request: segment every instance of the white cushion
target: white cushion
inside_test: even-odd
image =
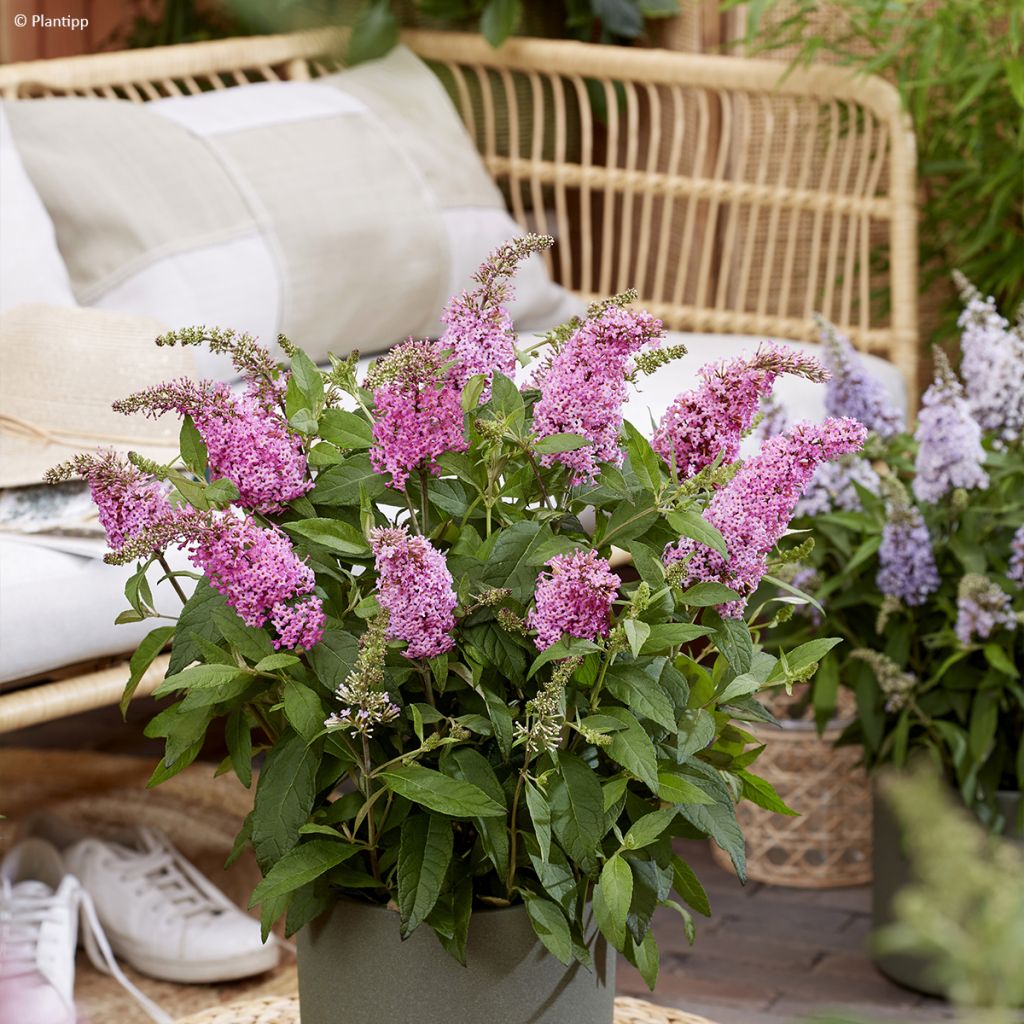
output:
[[[115,625],[114,618],[128,607],[123,591],[126,580],[134,571],[134,566],[112,567],[102,561],[105,545],[86,541],[43,542],[22,536],[0,534],[0,683],[35,675],[79,662],[130,652],[149,631],[166,620],[148,620],[144,623]],[[178,598],[166,583],[155,590],[157,609],[172,614]],[[169,560],[174,568],[189,568],[185,559],[172,553]],[[181,583],[191,585],[191,581],[183,577]]]
[[[53,223],[27,173],[11,136],[10,125],[0,105],[0,232],[0,312],[25,303],[43,303],[59,306],[76,306],[67,271],[57,246]]]

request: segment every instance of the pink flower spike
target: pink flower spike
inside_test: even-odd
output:
[[[271,610],[271,621],[279,636],[274,642],[275,649],[288,648],[302,648],[307,650],[319,643],[323,636],[325,617],[321,600],[315,596],[307,596],[291,606],[279,601]]]
[[[572,554],[556,556],[549,561],[550,572],[543,572],[538,576],[535,595],[535,607],[527,616],[527,626],[537,631],[536,645],[539,650],[545,650],[566,634],[576,638],[593,640],[608,635],[612,605],[617,597],[621,578],[611,571],[610,564],[595,551],[577,551]]]
[[[741,595],[740,599],[719,607],[721,614],[736,618],[741,617],[748,596],[756,589],[767,569],[767,556],[786,531],[798,501],[819,464],[863,447],[868,430],[854,419],[827,419],[820,425],[801,423],[765,441],[760,452],[744,463],[730,482],[716,492],[703,517],[723,534],[729,555],[727,559],[702,543],[685,537],[665,549],[664,560],[666,566],[689,556],[683,584],[687,586],[703,581],[721,582]]]
[[[451,650],[455,646],[451,633],[455,626],[454,611],[458,603],[453,581],[443,553],[432,546],[429,540],[417,535],[410,537],[405,526],[373,530],[370,537],[375,555],[375,565],[378,576],[378,602],[389,614],[387,633],[389,638],[407,642],[406,655],[409,659],[430,658]]]

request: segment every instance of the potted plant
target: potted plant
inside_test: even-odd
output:
[[[814,546],[791,580],[813,595],[846,643],[826,656],[814,681],[814,700],[820,719],[828,717],[840,682],[854,689],[859,717],[843,740],[862,744],[868,766],[904,766],[911,755],[923,750],[941,769],[964,803],[990,830],[1024,837],[1024,628],[1024,332],[1000,316],[994,304],[957,275],[963,301],[960,373],[957,377],[941,350],[936,353],[937,370],[912,434],[843,338],[823,324],[826,361],[834,373],[828,384],[828,411],[857,418],[872,431],[862,453],[849,455],[819,471],[798,508],[795,525],[810,532]],[[884,802],[875,801],[875,911],[878,925],[889,921],[893,896],[906,882],[898,830]],[[898,980],[934,991],[923,961],[883,955],[879,964]],[[797,614],[780,634],[785,644],[815,633],[819,625],[806,614]]]
[[[728,851],[743,878],[743,840],[734,813],[735,796],[784,811],[773,789],[748,771],[759,750],[739,722],[765,719],[754,692],[806,676],[834,640],[815,639],[776,658],[759,647],[768,612],[743,613],[815,465],[861,446],[864,428],[844,418],[792,428],[743,464],[734,461],[759,399],[782,371],[823,379],[817,360],[768,345],[751,359],[706,369],[703,389],[679,397],[651,443],[621,418],[629,381],[683,352],[659,346],[662,324],[619,295],[519,352],[504,304],[516,264],[551,240],[530,235],[500,248],[478,272],[475,289],[451,300],[442,339],[400,344],[357,380],[355,355],[323,372],[284,338],[288,370],[246,335],[202,328],[165,335],[158,344],[200,344],[231,355],[245,386],[174,380],[117,403],[122,412],[182,415],[180,462],[161,466],[139,456],[83,455],[50,474],[53,480],[77,472],[89,479],[117,564],[139,563],[125,591],[134,621],[165,611],[146,579],[158,570],[184,601],[173,624],[158,624],[134,654],[125,700],[162,646],[171,642],[170,669],[156,695],[175,698],[146,729],[167,742],[154,785],[196,759],[211,723],[223,720],[232,769],[250,786],[255,756],[263,757],[252,808],[236,848],[251,845],[265,877],[253,895],[267,932],[278,918],[298,937],[304,1024],[367,1022],[475,1018],[521,1022],[611,1022],[615,948],[635,964],[653,989],[659,964],[650,918],[658,905],[677,910],[692,940],[691,910],[710,912],[704,890],[672,846],[673,838],[709,836]],[[173,545],[185,550],[198,571],[191,597],[162,556]],[[628,549],[636,569],[629,580],[609,563],[614,549]],[[517,356],[527,367],[514,384]]]

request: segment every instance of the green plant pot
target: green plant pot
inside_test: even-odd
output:
[[[615,979],[615,954],[599,935],[590,942],[596,969],[562,965],[538,942],[523,906],[474,912],[470,925],[465,968],[445,951],[427,925],[419,928],[404,942],[400,940],[398,914],[388,909],[344,899],[298,934],[298,954],[301,1024],[374,1024],[415,1021],[419,1024],[465,1024],[485,1020],[490,1024],[613,1024]]]
[[[897,894],[914,879],[909,863],[904,854],[900,827],[887,802],[880,798],[876,788],[874,800],[873,849],[873,869],[874,873],[872,909],[873,926],[876,930],[891,924],[894,919],[893,907]],[[933,977],[932,964],[927,958],[900,954],[874,954],[875,965],[889,978],[901,985],[925,994],[942,997],[944,993]],[[1004,834],[1024,843],[1024,832],[1016,829],[1020,805],[1024,795],[1019,792],[1000,792],[998,798],[1006,824]]]

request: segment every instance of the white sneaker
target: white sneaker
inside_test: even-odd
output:
[[[87,894],[73,875],[67,873],[59,852],[49,843],[35,837],[15,845],[0,865],[0,1024],[74,1024],[77,1019],[73,995],[76,949],[79,918],[83,918],[83,936],[89,957],[98,968],[112,974],[135,998],[157,1024],[171,1024],[171,1020],[124,976],[115,962]]]
[[[216,983],[245,977],[272,969],[279,962],[280,950],[275,939],[263,944],[259,922],[239,910],[231,901],[177,851],[160,831],[138,826],[131,845],[90,837],[75,842],[65,850],[65,861],[91,897],[115,955],[146,975],[177,983]]]

